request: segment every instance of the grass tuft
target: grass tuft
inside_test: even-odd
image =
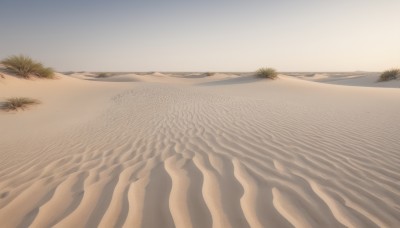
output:
[[[21,109],[25,109],[26,107],[40,103],[38,100],[30,98],[22,97],[12,97],[14,98],[9,98],[5,100],[7,101],[3,104],[2,108],[8,111]]]
[[[379,80],[377,81],[387,81],[396,79],[400,79],[400,69],[392,69],[390,70],[384,71],[380,76]]]
[[[54,76],[54,72],[52,68],[48,68],[43,66],[44,65],[40,63],[35,61],[29,57],[28,56],[20,55],[15,55],[7,58],[0,62],[6,67],[6,69],[9,71],[15,74],[24,78],[28,78],[31,76],[36,76],[42,78],[53,78]]]
[[[271,68],[260,68],[258,71],[257,69],[256,76],[260,78],[274,79],[278,78],[278,74],[275,69]]]
[[[54,78],[54,70],[51,68],[46,67],[42,67],[42,68],[37,69],[36,73],[33,74],[37,76],[37,77],[50,79]]]
[[[97,78],[105,78],[111,76],[107,73],[99,73],[97,76]]]

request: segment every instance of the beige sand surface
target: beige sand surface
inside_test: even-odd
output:
[[[350,86],[376,87],[400,88],[400,80],[395,80],[384,82],[379,82],[378,80],[380,73],[356,72],[346,72],[344,73],[312,73],[304,74],[300,73],[294,74],[299,77],[306,80],[325,83],[332,84]]]
[[[334,85],[285,76],[275,81],[256,79],[248,75],[220,74],[204,77],[199,74],[181,75],[154,73],[150,75],[123,74],[101,79],[81,74],[66,76],[60,75],[58,80],[25,80],[6,75],[4,79],[0,78],[0,103],[10,96],[25,96],[41,100],[41,104],[19,112],[0,112],[0,227],[187,227],[400,227],[400,89],[353,86]]]

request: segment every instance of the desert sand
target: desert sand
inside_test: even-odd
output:
[[[75,73],[67,76],[59,74],[56,80],[20,79],[7,74],[0,81],[0,103],[7,97],[22,96],[38,99],[42,102],[23,111],[13,112],[0,111],[0,223],[3,227],[199,227],[400,227],[400,81],[376,83],[377,74],[343,76],[324,74],[288,76],[282,75],[276,80],[257,79],[248,74],[219,73],[209,76],[194,73],[182,74],[153,73],[149,74],[122,74],[104,78],[94,78],[93,74]]]

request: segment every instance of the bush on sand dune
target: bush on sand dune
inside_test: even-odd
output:
[[[278,74],[275,69],[271,68],[260,68],[258,71],[257,69],[256,76],[260,78],[274,79],[278,78]]]
[[[400,69],[392,69],[390,70],[384,71],[380,76],[379,80],[377,81],[387,81],[396,79],[400,79]]]
[[[52,68],[48,68],[43,66],[43,64],[35,61],[29,57],[28,56],[20,55],[15,55],[5,59],[1,62],[6,68],[10,72],[22,77],[27,78],[31,77],[29,76],[34,76],[42,78],[53,78],[54,76],[54,72]]]
[[[97,78],[105,78],[111,76],[107,73],[99,73],[97,76]]]
[[[25,109],[26,107],[40,103],[38,100],[30,98],[22,97],[12,97],[14,98],[10,98],[6,99],[6,101],[2,106],[2,108],[8,111],[21,109]]]

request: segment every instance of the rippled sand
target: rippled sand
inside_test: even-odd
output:
[[[131,74],[96,80],[85,75],[60,76],[59,80],[20,80],[7,75],[5,79],[0,79],[0,97],[25,96],[40,99],[43,103],[22,112],[0,112],[0,227],[256,227],[400,227],[400,90],[395,88],[374,88],[351,86],[318,83],[281,75],[279,80],[261,80],[245,75],[218,74],[207,77],[197,76],[178,76],[156,73],[149,75]]]

